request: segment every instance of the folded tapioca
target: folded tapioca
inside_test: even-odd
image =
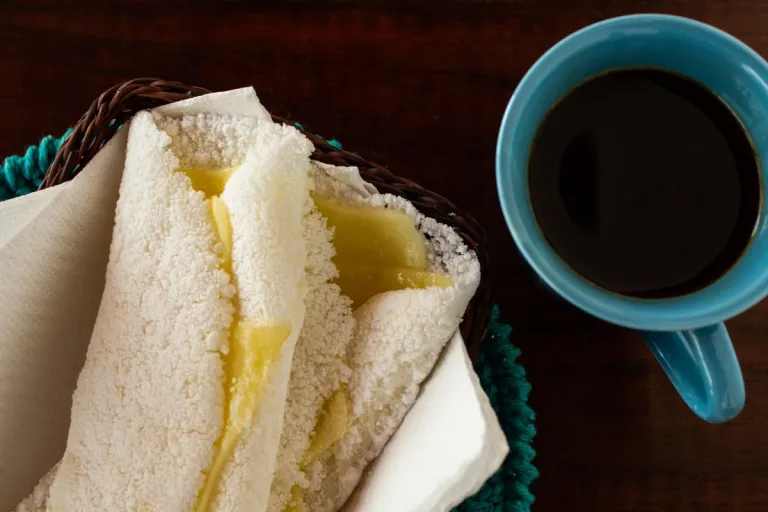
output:
[[[341,510],[366,470],[398,427],[460,321],[481,277],[477,258],[451,229],[423,216],[403,198],[379,194],[353,170],[310,162],[311,144],[298,130],[266,121],[229,116],[203,115],[175,118],[142,112],[132,121],[101,308],[75,395],[67,447],[61,463],[49,473],[18,511],[187,511],[320,512]]]
[[[344,169],[312,164],[313,200],[322,217],[333,230],[333,281],[320,285],[328,291],[323,294],[348,298],[353,308],[354,330],[326,328],[337,325],[336,315],[324,315],[329,301],[307,301],[307,318],[295,352],[284,425],[304,424],[303,430],[284,429],[269,504],[269,512],[300,511],[324,512],[340,510],[357,485],[366,467],[377,457],[417,397],[420,385],[428,376],[444,346],[457,329],[466,308],[479,283],[480,267],[476,257],[450,228],[420,214],[408,201],[394,196],[371,193],[371,186],[352,186]],[[319,375],[325,383],[311,388],[306,386],[307,375]],[[334,356],[335,372],[325,365],[329,355]],[[322,349],[334,341],[334,351]]]
[[[126,510],[157,511],[264,510],[276,456],[292,356],[304,317],[306,247],[302,224],[308,203],[308,173],[311,144],[295,129],[245,118],[206,116],[176,119],[141,112],[132,120],[102,303],[75,394],[67,447],[51,486],[47,506],[49,511]]]

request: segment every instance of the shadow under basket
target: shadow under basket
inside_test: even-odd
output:
[[[282,118],[273,116],[274,121],[298,126],[315,146],[311,159],[339,166],[356,166],[362,178],[376,187],[380,193],[387,193],[403,197],[408,200],[423,214],[453,228],[468,247],[475,251],[481,266],[481,280],[478,290],[469,305],[461,325],[461,331],[471,358],[475,361],[489,325],[491,310],[491,282],[487,239],[484,231],[472,217],[462,212],[443,196],[427,190],[412,181],[396,176],[382,166],[368,161],[354,153],[337,148],[318,135],[312,134],[302,126]],[[208,93],[208,89],[185,85],[181,83],[149,78],[138,78],[114,86],[99,96],[80,119],[69,136],[61,146],[40,187],[42,189],[54,186],[72,179],[116,132],[126,122],[137,112]]]

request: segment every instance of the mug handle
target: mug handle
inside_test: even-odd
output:
[[[745,400],[744,382],[739,364],[730,337],[723,322],[714,325],[686,331],[666,332],[644,331],[642,335],[680,395],[690,408],[701,418],[712,423],[724,422],[733,418],[742,410]]]

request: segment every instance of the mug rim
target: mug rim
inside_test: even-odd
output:
[[[542,280],[563,298],[591,315],[612,323],[635,329],[655,331],[668,331],[694,329],[724,321],[750,308],[768,295],[768,264],[760,270],[759,277],[715,303],[703,304],[694,311],[684,308],[674,312],[670,307],[698,294],[660,299],[641,299],[617,294],[593,284],[571,269],[545,240],[543,246],[533,239],[534,234],[544,236],[534,219],[532,227],[517,212],[529,206],[530,200],[526,191],[526,205],[516,205],[515,192],[509,189],[504,175],[519,172],[510,155],[504,148],[512,143],[518,115],[540,82],[546,78],[550,67],[561,65],[573,51],[573,47],[584,45],[602,36],[607,37],[618,29],[644,24],[659,23],[676,28],[693,29],[710,36],[743,55],[762,68],[763,76],[768,77],[768,63],[754,50],[733,36],[711,25],[685,17],[662,14],[635,14],[606,19],[581,28],[562,39],[540,56],[522,78],[511,97],[505,110],[498,135],[496,153],[496,172],[497,192],[506,224],[524,258]],[[767,162],[758,157],[761,170],[761,187],[766,188]],[[764,219],[767,205],[763,204],[758,222]],[[767,227],[758,225],[753,239]],[[527,154],[524,169],[527,178]],[[558,259],[561,264],[553,265]]]

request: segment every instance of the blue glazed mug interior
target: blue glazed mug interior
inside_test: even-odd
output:
[[[525,258],[546,283],[562,296],[587,312],[604,320],[635,329],[655,331],[673,331],[698,328],[717,323],[739,314],[764,298],[768,290],[768,216],[766,212],[766,164],[768,160],[768,66],[758,54],[731,36],[708,25],[684,18],[662,15],[636,15],[612,19],[590,26],[566,38],[543,55],[522,80],[510,101],[502,122],[497,149],[497,182],[501,204],[508,226]],[[540,122],[552,106],[577,84],[606,71],[627,68],[659,68],[686,75],[704,85],[726,102],[744,125],[755,149],[761,171],[762,202],[756,230],[749,247],[734,267],[710,286],[690,295],[658,300],[640,299],[618,295],[594,286],[577,274],[553,252],[538,227],[528,196],[527,167],[530,148]]]

